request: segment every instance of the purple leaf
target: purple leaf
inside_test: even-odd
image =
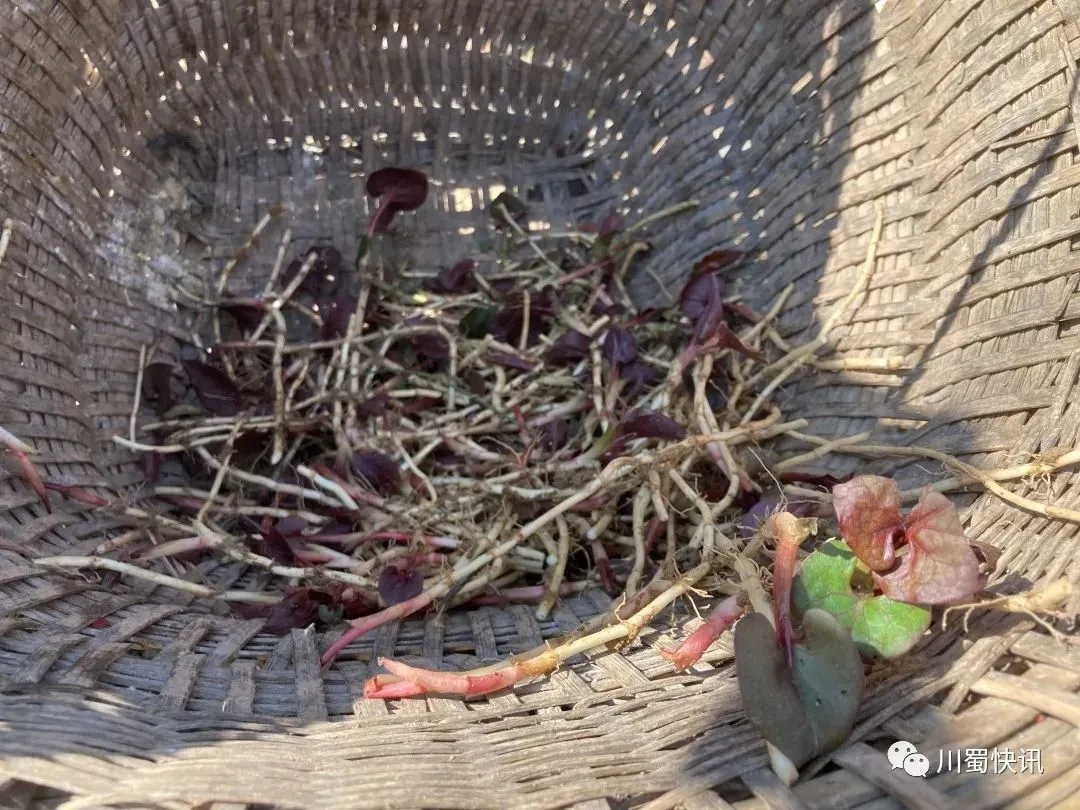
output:
[[[619,434],[629,439],[644,438],[660,439],[672,441],[680,441],[686,437],[686,430],[669,416],[655,412],[646,411],[626,417],[618,425]]]
[[[652,322],[660,319],[665,310],[661,308],[651,307],[640,310],[637,315],[632,318],[627,325],[640,325]]]
[[[607,316],[613,318],[619,317],[625,313],[625,307],[617,301],[613,301],[606,303],[598,298],[591,309],[591,313],[600,317]]]
[[[282,565],[292,565],[294,561],[292,550],[284,534],[276,527],[272,527],[262,533],[262,539],[259,545],[259,552],[269,558]]]
[[[850,478],[839,479],[830,474],[822,472],[812,472],[792,470],[778,473],[779,480],[783,483],[805,483],[821,487],[827,490],[831,491],[833,487],[844,482]]]
[[[591,342],[590,337],[576,330],[571,331],[557,338],[545,354],[545,361],[554,365],[562,365],[575,363],[588,356]]]
[[[358,301],[357,297],[345,294],[333,301],[324,316],[324,320],[320,332],[320,339],[325,341],[339,339],[347,334],[349,322],[356,308]]]
[[[397,213],[405,211],[414,211],[425,202],[428,194],[428,181],[426,175],[416,170],[392,167],[379,170],[371,174],[367,179],[366,188],[368,194],[379,200],[379,207],[371,219],[368,230],[369,238],[376,233],[386,231]]]
[[[723,318],[722,283],[715,275],[704,275],[687,285],[683,292],[688,294],[685,304],[681,299],[680,303],[685,312],[687,307],[697,315],[691,319],[695,324],[693,342],[700,344],[706,343],[712,334],[724,323]]]
[[[892,479],[878,476],[862,475],[832,488],[833,505],[839,524],[841,535],[858,558],[873,571],[887,571],[896,561],[896,546],[904,539],[904,522],[900,507],[900,496],[897,484]]]
[[[477,263],[471,259],[465,259],[458,262],[451,267],[442,269],[437,276],[423,280],[423,288],[438,294],[458,294],[471,292],[475,290],[475,283],[473,274]]]
[[[212,366],[193,360],[182,360],[181,363],[185,370],[200,402],[207,411],[218,416],[233,416],[239,413],[242,408],[243,401],[241,393],[235,384],[226,373]]]
[[[926,488],[917,505],[910,512],[905,522],[908,545],[907,553],[900,557],[901,563],[897,569],[887,574],[875,574],[875,582],[886,596],[900,601],[928,605],[948,604],[967,599],[983,587],[979,562],[966,537],[955,505],[940,493]]]
[[[623,366],[621,370],[621,377],[629,385],[638,385],[645,387],[652,385],[658,382],[662,377],[661,373],[656,370],[643,361],[639,360],[635,360]]]
[[[571,426],[568,419],[557,419],[544,425],[540,430],[539,435],[539,440],[542,447],[548,452],[555,452],[565,447],[569,436]]]
[[[222,303],[219,308],[231,316],[239,329],[244,333],[252,332],[261,324],[266,308],[250,303]]]
[[[512,345],[518,345],[524,325],[525,300],[521,292],[509,295],[507,302],[495,315],[491,324],[491,334],[499,341]],[[556,302],[550,287],[532,295],[529,302],[529,324],[526,345],[532,346],[539,341],[539,336],[545,331],[548,324],[555,313]]]
[[[762,316],[745,304],[741,302],[725,302],[725,310],[738,316],[751,323],[757,323],[762,320]]]
[[[336,248],[329,246],[316,246],[308,249],[305,253],[291,261],[282,275],[281,281],[282,287],[288,286],[295,279],[307,258],[314,253],[316,257],[310,269],[297,289],[298,293],[318,297],[333,295],[340,286],[344,275],[343,257]]]
[[[623,219],[618,213],[612,213],[604,218],[599,224],[598,229],[598,241],[605,245],[609,244],[616,235],[621,232],[625,224]]]
[[[477,369],[471,368],[462,373],[459,377],[464,381],[470,392],[477,396],[485,396],[487,392],[488,388],[483,376]]]
[[[760,361],[764,358],[760,353],[744,344],[725,322],[722,283],[715,275],[707,274],[695,277],[684,287],[680,302],[681,310],[695,323],[690,347],[683,352],[683,367],[696,360],[702,351],[720,348],[728,348]]]
[[[350,320],[358,305],[358,297],[348,292],[339,292],[325,312],[323,324],[320,333],[320,340],[333,340],[341,338],[347,334]],[[372,288],[369,292],[364,314],[365,322],[370,321],[378,305],[378,291]]]
[[[636,341],[629,331],[621,327],[614,327],[609,329],[602,344],[603,356],[613,365],[620,366],[630,363],[637,359],[638,350]]]
[[[718,306],[722,308],[722,299],[723,289],[722,282],[714,275],[707,273],[693,276],[682,289],[679,302],[680,308],[684,315],[692,322],[696,324],[701,317],[712,307]]]
[[[516,355],[504,352],[489,352],[485,355],[485,359],[489,362],[506,367],[528,372],[533,370],[534,366],[531,362]]]
[[[814,505],[812,501],[790,501],[779,495],[762,497],[744,514],[739,524],[739,528],[742,535],[748,538],[753,536],[760,526],[772,515],[781,511],[786,511],[798,518],[808,517],[813,511]]]
[[[144,371],[142,390],[143,397],[147,400],[155,403],[155,412],[160,416],[172,408],[173,400],[171,385],[173,366],[169,363],[159,362],[147,364]]]
[[[357,411],[358,415],[367,417],[380,415],[388,411],[390,407],[390,397],[385,393],[379,393],[357,405]]]
[[[489,207],[489,212],[496,222],[497,230],[508,226],[511,221],[521,226],[526,221],[528,214],[528,207],[516,196],[504,191],[497,196],[491,203]],[[505,208],[505,212],[501,209]]]
[[[282,600],[271,606],[240,603],[233,603],[233,611],[245,619],[265,618],[266,622],[260,631],[274,635],[287,635],[292,629],[306,627],[315,621],[318,616],[319,603],[312,599],[310,590],[306,588],[298,588],[287,594]]]
[[[378,592],[388,606],[398,604],[419,595],[423,589],[423,576],[421,571],[417,569],[411,571],[401,570],[391,565],[381,570],[378,579]]]
[[[291,515],[279,520],[274,528],[284,537],[292,537],[300,535],[308,526],[307,521],[300,517],[295,515]]]
[[[693,274],[696,276],[706,273],[713,273],[739,261],[744,255],[742,251],[734,250],[725,250],[721,249],[708,253],[694,265]]]
[[[353,454],[352,463],[353,472],[362,479],[373,489],[383,495],[389,495],[397,492],[400,487],[400,474],[398,464],[392,458],[378,451],[358,451]]]
[[[728,348],[759,361],[764,361],[764,356],[758,351],[745,345],[733,331],[724,322],[720,322],[710,337],[708,343],[723,348]]]

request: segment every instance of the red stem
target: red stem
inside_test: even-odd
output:
[[[52,512],[49,494],[37,470],[27,454],[21,450],[8,447],[8,451],[14,456],[26,482],[30,485],[50,514]]]
[[[80,487],[72,485],[66,485],[49,482],[43,482],[44,489],[60,493],[65,497],[83,504],[94,507],[103,507],[107,506],[111,503],[103,498],[87,491]]]
[[[591,546],[596,566],[599,574],[603,589],[608,593],[613,595],[616,592],[617,586],[613,570],[605,548],[600,540],[596,539],[591,542]]]
[[[430,670],[411,666],[405,663],[380,657],[377,662],[393,674],[405,680],[401,682],[387,682],[378,676],[368,681],[364,689],[364,697],[401,697],[430,692],[468,696],[478,696],[492,693],[509,687],[532,674],[519,664],[511,664],[491,672],[476,674]],[[401,683],[409,684],[402,687]]]
[[[736,594],[720,602],[713,608],[705,622],[694,631],[674,650],[660,650],[660,656],[673,663],[676,670],[681,672],[695,664],[714,641],[745,612],[745,607],[740,604],[739,594]]]
[[[666,521],[661,521],[659,517],[654,516],[651,520],[648,527],[645,546],[645,556],[647,560],[650,557],[653,549],[658,541],[660,536],[666,525]]]
[[[390,622],[405,618],[425,608],[433,602],[435,597],[431,592],[427,591],[413,598],[391,606],[368,616],[352,620],[350,628],[333,644],[324,653],[321,660],[322,667],[329,666],[346,646],[367,633]]]
[[[794,667],[794,633],[791,616],[791,591],[799,546],[806,535],[806,531],[801,529],[799,520],[789,513],[780,511],[769,520],[770,533],[778,540],[774,559],[773,586],[774,620],[777,642],[783,648],[789,669]]]

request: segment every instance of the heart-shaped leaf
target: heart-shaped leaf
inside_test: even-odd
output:
[[[629,331],[621,327],[613,327],[607,333],[602,344],[603,357],[611,364],[620,366],[632,362],[637,358],[638,352],[637,342]]]
[[[618,433],[628,439],[645,438],[653,438],[674,441],[680,441],[686,437],[686,430],[669,416],[657,412],[647,411],[628,416],[621,421],[618,426]]]
[[[605,245],[609,245],[614,237],[623,230],[625,223],[622,217],[617,213],[611,213],[599,222],[597,231],[598,235],[597,242]]]
[[[721,249],[710,252],[703,257],[694,265],[693,272],[694,277],[706,273],[714,273],[719,270],[736,263],[743,257],[742,251]]]
[[[223,371],[212,366],[193,360],[182,360],[181,363],[185,370],[200,402],[207,411],[218,416],[234,416],[242,410],[243,400],[241,393],[230,377]]]
[[[302,255],[293,259],[282,274],[281,283],[283,287],[289,286],[294,280],[305,263],[314,253],[314,259],[307,273],[297,287],[297,293],[318,297],[333,296],[340,287],[344,274],[343,258],[339,250],[331,246],[313,246]]]
[[[490,334],[495,318],[500,310],[497,306],[483,306],[471,310],[460,320],[459,327],[466,337],[473,339],[481,339]]]
[[[398,465],[392,458],[380,452],[363,450],[354,453],[352,460],[352,467],[355,474],[363,479],[374,489],[384,495],[391,495],[400,488],[400,474]]]
[[[706,312],[711,307],[720,307],[722,312],[722,298],[723,286],[721,281],[715,276],[708,273],[694,275],[684,287],[680,295],[679,304],[681,310],[691,322],[696,323]]]
[[[898,601],[885,596],[875,596],[870,592],[854,590],[851,582],[859,561],[845,542],[833,540],[816,550],[803,561],[792,590],[793,603],[797,616],[811,608],[819,608],[828,612],[852,633],[853,640],[864,655],[891,658],[907,652],[923,635],[932,620],[930,608]]]
[[[863,689],[863,670],[858,651],[847,630],[828,613],[818,609],[809,609],[802,620],[806,638],[795,646],[794,673],[786,664],[783,650],[776,643],[772,624],[764,614],[753,613],[740,620],[735,629],[735,656],[739,686],[747,716],[763,737],[799,767],[814,757],[834,749],[845,740],[853,727]]]
[[[377,170],[369,176],[366,183],[367,194],[379,200],[379,206],[372,218],[368,230],[368,236],[387,230],[395,215],[400,212],[416,210],[425,202],[428,194],[428,181],[426,175],[418,171],[393,167]]]
[[[933,605],[946,604],[965,600],[982,589],[984,583],[978,559],[965,535],[956,507],[943,494],[927,489],[906,519],[907,553],[902,556],[899,568],[887,574],[875,575],[875,581],[886,595],[907,602]]]
[[[294,563],[292,549],[284,534],[276,527],[271,527],[262,533],[262,539],[258,549],[259,553],[283,565],[290,565]]]
[[[237,303],[223,302],[219,308],[231,316],[239,329],[244,333],[249,333],[257,329],[266,313],[266,307],[252,303]]]
[[[648,387],[662,380],[662,374],[638,358],[623,366],[620,373],[623,380],[626,384],[625,395],[630,398],[636,397]]]
[[[544,356],[546,362],[556,365],[563,365],[578,362],[588,356],[591,342],[590,337],[576,330],[571,330],[554,341]]]
[[[398,604],[419,595],[423,589],[423,575],[419,569],[403,570],[391,565],[381,569],[378,579],[378,588],[380,595],[386,602],[388,606]]]
[[[156,413],[160,417],[173,407],[174,402],[172,392],[171,383],[173,368],[172,364],[163,362],[155,362],[147,365],[144,370],[142,393],[145,399],[154,403]]]
[[[323,324],[320,331],[320,339],[328,341],[344,337],[347,333],[349,324],[358,304],[358,297],[349,294],[345,294],[340,296],[333,301],[325,314]]]
[[[442,269],[435,277],[423,280],[423,288],[438,294],[458,294],[470,292],[476,287],[473,274],[477,263],[471,259],[464,259],[450,267]]]
[[[318,617],[318,603],[312,600],[309,589],[301,588],[288,593],[282,600],[271,606],[240,603],[233,603],[234,612],[246,619],[265,618],[266,622],[261,629],[262,632],[274,635],[287,635],[292,629],[308,626]]]
[[[892,567],[896,559],[896,547],[904,538],[904,523],[900,505],[900,494],[896,482],[889,478],[863,475],[833,487],[833,505],[839,522],[841,535],[858,558],[872,571],[884,571]]]
[[[528,206],[514,195],[504,191],[497,196],[491,203],[488,211],[495,221],[496,227],[500,229],[509,226],[511,221],[520,226],[528,217]]]
[[[505,367],[528,372],[535,368],[532,362],[519,356],[505,352],[489,352],[485,354],[485,358],[488,362]]]

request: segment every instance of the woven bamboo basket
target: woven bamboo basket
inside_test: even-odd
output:
[[[142,478],[135,458],[105,438],[126,428],[139,350],[176,319],[169,286],[237,249],[270,206],[288,204],[297,238],[353,248],[368,206],[361,175],[392,163],[422,167],[434,181],[433,201],[407,222],[417,263],[431,268],[483,221],[490,196],[505,186],[526,195],[537,219],[563,225],[612,208],[643,213],[694,197],[703,204],[692,216],[659,230],[650,261],[663,280],[716,246],[735,244],[752,256],[736,281],[755,306],[798,284],[781,323],[791,339],[812,338],[819,314],[847,293],[864,257],[879,201],[886,219],[869,297],[832,344],[839,357],[903,353],[915,370],[903,374],[817,373],[786,386],[784,412],[808,419],[820,435],[842,436],[907,420],[910,442],[936,446],[984,468],[1079,442],[1080,416],[1073,393],[1080,364],[1078,188],[1080,5],[1076,1],[866,0],[539,2],[128,0],[9,0],[0,6],[0,218],[12,221],[0,276],[0,423],[38,448],[45,473],[74,483],[132,489]],[[679,628],[651,630],[626,654],[599,653],[546,679],[469,703],[441,698],[383,702],[362,698],[366,655],[416,655],[486,662],[541,643],[607,607],[606,597],[589,593],[567,600],[542,624],[527,610],[487,608],[389,625],[353,646],[358,654],[320,671],[320,634],[261,635],[261,622],[219,616],[197,599],[143,582],[62,576],[34,567],[37,556],[82,553],[115,528],[65,501],[48,515],[13,471],[0,471],[0,788],[3,807],[318,808],[888,808],[1080,806],[1080,652],[1055,642],[1026,615],[981,612],[935,636],[867,694],[854,735],[829,763],[787,788],[768,768],[765,746],[743,717],[727,635],[690,672],[677,676],[656,651]],[[1018,586],[1080,575],[1076,526],[1026,513],[974,491],[960,497],[970,535],[1002,548],[1001,575]],[[940,754],[970,749],[1040,751],[1038,772],[936,770]],[[1051,480],[1008,483],[1014,491],[1076,508],[1079,479],[1065,470]],[[892,769],[883,751],[896,739],[909,740],[932,760],[926,780]],[[940,466],[871,464],[914,483],[942,476]],[[152,150],[146,142],[166,132],[189,132],[197,149]],[[667,293],[642,276],[634,294],[659,300]]]

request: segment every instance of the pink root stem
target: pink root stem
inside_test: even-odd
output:
[[[80,487],[72,485],[66,485],[49,482],[44,482],[45,489],[50,491],[57,492],[69,499],[92,507],[102,507],[109,506],[110,502],[103,498],[87,491]]]
[[[23,477],[44,505],[50,514],[51,508],[49,493],[35,467],[29,457],[28,453],[36,452],[33,448],[20,440],[5,429],[0,428],[0,446],[6,449],[15,459]]]
[[[316,544],[290,543],[290,547],[295,557],[302,562],[315,565],[322,565],[335,568],[350,569],[357,565],[357,560],[334,549]]]
[[[601,541],[598,539],[591,542],[591,546],[597,570],[599,574],[603,589],[610,594],[615,594],[617,586],[613,570],[607,553]]]
[[[529,671],[521,664],[509,664],[490,671],[479,670],[472,672],[446,672],[423,669],[390,659],[380,658],[378,663],[415,689],[428,693],[468,696],[481,696],[510,687],[534,673]],[[377,676],[365,685],[364,697],[386,697],[391,689],[398,696],[409,688],[397,685],[402,682],[386,683]]]
[[[322,666],[329,666],[346,646],[367,633],[390,622],[405,618],[425,608],[435,600],[435,594],[431,591],[426,591],[413,598],[391,606],[368,616],[352,620],[350,629],[325,651],[321,659]]]
[[[778,540],[774,560],[773,589],[774,619],[777,642],[783,649],[789,669],[794,667],[794,633],[791,615],[791,591],[797,559],[797,553],[802,540],[806,538],[806,532],[800,528],[801,522],[790,513],[781,512],[772,516],[769,521],[769,533]]]
[[[646,559],[650,558],[653,550],[666,526],[666,521],[662,521],[657,517],[653,517],[649,523],[646,536],[645,551],[645,555]]]
[[[313,464],[312,469],[320,475],[337,484],[356,501],[375,506],[380,506],[384,503],[378,495],[358,485],[351,483],[337,474],[324,464]]]
[[[398,699],[426,694],[428,690],[406,680],[400,680],[392,676],[379,675],[371,678],[364,685],[363,692],[364,698],[375,699]]]
[[[683,671],[695,664],[714,641],[745,612],[745,607],[740,604],[739,594],[736,594],[722,601],[713,608],[705,622],[688,636],[675,650],[660,650],[660,655],[672,663],[677,671]]]

